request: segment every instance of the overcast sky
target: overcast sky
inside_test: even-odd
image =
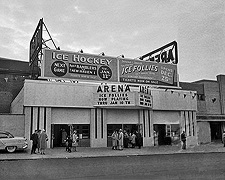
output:
[[[145,54],[175,40],[178,44],[178,53],[179,57],[178,70],[180,81],[190,82],[202,79],[216,80],[216,75],[225,73],[225,0],[216,0],[212,1],[208,0],[34,0],[0,0],[0,57],[26,61],[29,61],[29,43],[39,21],[42,17],[56,45],[60,46],[61,50],[72,51],[76,52],[83,48],[84,53],[99,54],[103,52],[107,55],[116,57],[122,54],[127,58],[135,58]]]

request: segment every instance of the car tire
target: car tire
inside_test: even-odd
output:
[[[6,148],[7,152],[11,153],[15,152],[16,148],[16,146],[7,146]]]

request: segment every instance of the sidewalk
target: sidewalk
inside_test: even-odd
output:
[[[114,156],[131,156],[146,155],[167,154],[191,153],[206,153],[221,152],[225,152],[225,148],[222,143],[208,143],[210,144],[200,145],[189,147],[185,150],[181,150],[180,145],[164,146],[149,147],[145,147],[140,149],[136,148],[125,148],[125,149],[121,151],[117,150],[113,150],[109,147],[105,148],[98,148],[82,147],[78,147],[78,152],[73,152],[69,153],[65,151],[65,148],[59,147],[60,148],[47,149],[46,151],[46,155],[36,154],[30,154],[30,150],[29,149],[25,151],[22,152],[20,151],[13,153],[0,152],[0,161],[9,160],[29,160],[51,158],[78,158],[93,157]]]

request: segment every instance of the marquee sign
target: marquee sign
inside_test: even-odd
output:
[[[42,72],[42,76],[45,77],[58,77],[72,79],[80,79],[100,81],[104,80],[109,81],[117,81],[118,79],[117,66],[117,59],[111,57],[94,55],[90,54],[71,52],[55,50],[45,49],[44,52],[44,56]]]
[[[105,85],[103,86],[98,86],[96,93],[94,93],[94,106],[99,107],[132,107],[137,107],[152,108],[152,96],[149,94],[141,93],[143,92],[131,91],[129,85]]]
[[[178,63],[178,57],[177,42],[175,41],[172,42],[155,50],[140,57],[141,60],[151,61],[159,63],[163,63],[176,64]]]
[[[148,61],[144,61],[127,59],[121,59],[119,62],[119,74],[120,82],[125,82],[143,84],[164,85],[171,86],[176,86],[177,84],[177,67],[176,65],[168,64],[157,63]]]

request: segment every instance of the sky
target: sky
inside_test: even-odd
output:
[[[61,50],[77,52],[81,49],[86,53],[93,54],[99,54],[104,51],[105,55],[116,57],[122,54],[127,58],[133,59],[150,52],[173,41],[177,41],[178,45],[178,55],[179,59],[178,66],[179,80],[183,82],[191,82],[203,79],[216,80],[216,76],[220,74],[225,74],[225,0],[216,0],[212,1],[206,0],[37,0],[21,0],[17,1],[13,0],[0,0],[0,57],[25,61],[29,61],[29,44],[35,30],[40,19],[43,18],[45,24],[54,42]]]

